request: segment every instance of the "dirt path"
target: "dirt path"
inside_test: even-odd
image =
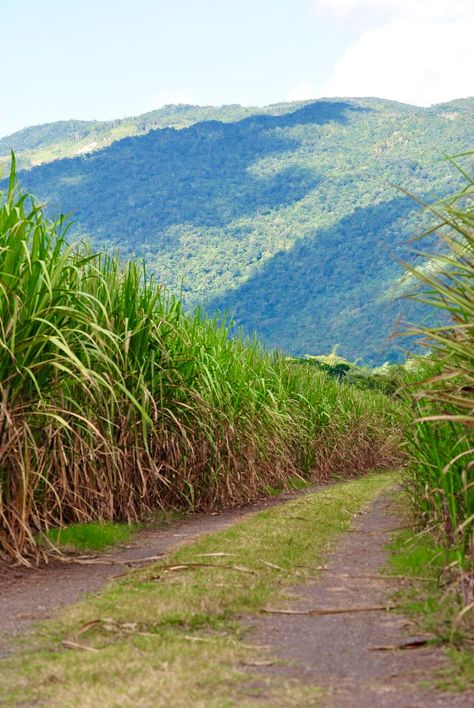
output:
[[[77,602],[85,593],[97,591],[110,579],[122,574],[132,567],[137,567],[151,557],[160,556],[201,535],[218,531],[232,525],[245,516],[293,499],[301,495],[316,491],[317,487],[312,487],[300,492],[285,494],[279,497],[227,510],[217,514],[193,514],[181,522],[172,523],[168,528],[142,530],[125,546],[118,546],[108,553],[96,555],[86,564],[75,562],[54,561],[40,568],[0,568],[0,657],[2,656],[1,639],[9,634],[25,631],[35,622],[49,618],[62,607]]]
[[[327,708],[430,708],[434,706],[463,707],[474,705],[474,695],[434,693],[419,686],[419,681],[432,679],[434,671],[442,667],[446,660],[442,650],[428,646],[411,650],[376,650],[378,646],[399,645],[418,637],[414,625],[398,613],[383,611],[337,614],[323,616],[270,614],[250,618],[252,643],[270,646],[269,655],[274,664],[254,669],[249,686],[255,681],[255,671],[260,672],[263,681],[273,676],[294,680],[297,684],[321,686],[326,692]],[[95,557],[93,565],[57,562],[38,570],[16,569],[0,572],[0,658],[11,651],[10,634],[28,630],[34,622],[52,616],[62,606],[76,602],[86,593],[100,589],[106,582],[153,557],[162,555],[199,536],[229,527],[245,516],[295,498],[301,493],[296,493],[215,515],[196,514],[165,529],[141,531],[127,546],[117,547],[113,552]],[[387,557],[386,546],[393,530],[401,523],[393,511],[389,496],[385,494],[359,515],[352,531],[345,534],[333,552],[327,557],[321,578],[292,588],[286,608],[304,611],[316,608],[347,608],[385,605],[402,580],[379,577]],[[313,487],[302,494],[318,491]]]
[[[432,678],[434,671],[447,663],[442,650],[431,646],[409,650],[373,650],[376,646],[398,645],[419,637],[411,621],[393,612],[375,611],[321,616],[269,614],[254,622],[253,639],[256,643],[270,646],[270,655],[277,663],[260,671],[264,674],[279,676],[322,687],[329,693],[325,706],[341,708],[391,707],[396,708],[431,708],[435,706],[474,706],[474,695],[434,693],[420,688],[419,681]],[[401,524],[394,515],[387,495],[382,495],[359,519],[353,532],[346,534],[336,550],[328,558],[321,579],[290,590],[297,597],[285,606],[294,610],[309,610],[313,608],[342,608],[385,605],[401,580],[377,577],[387,558],[386,544],[390,541],[390,530]]]

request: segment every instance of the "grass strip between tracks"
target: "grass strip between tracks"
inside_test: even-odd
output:
[[[24,701],[57,706],[224,706],[253,704],[258,699],[270,700],[273,705],[317,705],[322,694],[318,687],[303,687],[259,674],[252,675],[252,667],[266,665],[265,649],[253,647],[239,618],[257,613],[268,604],[284,600],[286,589],[318,573],[317,568],[340,534],[349,529],[356,514],[394,480],[393,474],[383,473],[339,483],[246,518],[228,529],[205,536],[155,563],[112,583],[100,593],[64,611],[59,618],[42,625],[35,634],[24,638],[18,652],[0,663],[0,705],[13,705]]]

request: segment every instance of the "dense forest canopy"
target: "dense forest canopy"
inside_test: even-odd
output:
[[[400,261],[410,257],[406,241],[427,224],[423,210],[395,186],[399,186],[429,201],[453,190],[453,171],[443,158],[469,149],[474,128],[473,98],[425,108],[376,99],[336,99],[274,106],[267,109],[172,107],[152,119],[127,119],[137,135],[114,141],[109,147],[69,159],[56,160],[21,173],[21,182],[47,203],[53,214],[59,209],[74,215],[76,236],[89,236],[97,246],[118,248],[129,257],[145,257],[162,282],[174,291],[182,291],[189,306],[201,305],[210,311],[232,311],[237,325],[250,335],[254,330],[267,345],[298,355],[323,353],[339,343],[341,355],[374,363],[401,358],[400,343],[390,339],[400,320],[421,315],[414,305],[396,298],[409,288]],[[3,153],[11,143],[18,150],[21,136],[24,166],[28,164],[27,150],[47,150],[77,133],[89,142],[94,131],[124,131],[125,122],[109,124],[70,122],[28,129],[0,142]],[[162,127],[174,115],[176,127]]]
[[[305,104],[304,100],[296,102],[270,105],[262,108],[243,106],[236,104],[217,106],[204,106],[181,104],[171,104],[135,117],[129,117],[109,121],[81,120],[65,120],[25,128],[0,139],[0,164],[7,164],[11,148],[15,151],[17,159],[24,169],[65,157],[73,157],[106,147],[116,140],[129,136],[144,134],[151,130],[169,127],[178,129],[188,127],[194,123],[210,120],[217,120],[225,122],[236,121],[250,115],[265,113],[278,115]]]

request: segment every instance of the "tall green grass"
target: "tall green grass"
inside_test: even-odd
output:
[[[454,162],[466,179],[466,186],[462,191],[429,207],[437,221],[425,236],[437,236],[438,246],[422,256],[430,258],[433,268],[412,271],[422,283],[422,292],[416,298],[438,310],[442,316],[440,324],[435,327],[419,327],[412,332],[422,338],[430,353],[417,372],[413,398],[416,421],[414,435],[410,435],[407,445],[413,461],[409,469],[408,484],[415,506],[424,522],[438,531],[448,546],[457,550],[460,564],[465,567],[473,562],[474,540],[474,201],[474,181],[460,165]],[[474,153],[456,157],[472,158]]]
[[[366,394],[340,384],[307,367],[296,367],[282,357],[263,352],[257,345],[230,338],[228,326],[183,312],[180,301],[167,295],[140,263],[124,263],[108,254],[93,254],[87,245],[72,247],[67,242],[67,222],[61,218],[52,223],[31,195],[22,193],[16,181],[14,159],[9,185],[0,200],[0,556],[26,561],[42,552],[37,544],[38,532],[70,523],[118,519],[135,520],[154,509],[171,506],[207,509],[250,500],[270,486],[281,487],[294,475],[323,479],[334,473],[356,474],[376,465],[389,465],[396,459],[400,412],[396,404],[377,392]]]

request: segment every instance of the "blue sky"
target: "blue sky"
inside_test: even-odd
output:
[[[259,105],[299,98],[375,95],[423,105],[474,94],[472,82],[474,19],[470,0],[72,0],[0,0],[1,36],[4,69],[0,85],[0,136],[29,125],[68,118],[107,119],[142,113],[168,103],[189,103],[210,104],[237,103]]]

